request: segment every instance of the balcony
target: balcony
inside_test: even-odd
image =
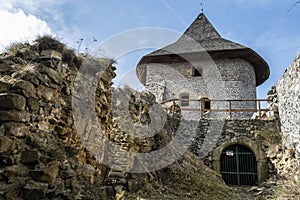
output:
[[[209,112],[209,113],[216,112],[223,113],[227,113],[227,118],[232,119],[234,113],[257,113],[257,118],[262,118],[265,113],[270,110],[262,108],[262,104],[270,101],[266,99],[242,99],[238,100],[234,99],[220,100],[198,99],[171,99],[160,103],[166,111],[170,112],[173,117],[176,111],[198,111],[201,119],[205,118],[205,114]],[[237,108],[246,103],[250,103],[252,104],[256,103],[256,108]],[[222,104],[221,108],[214,108],[217,104]],[[181,107],[177,105],[186,105]],[[235,105],[239,104],[239,106]]]

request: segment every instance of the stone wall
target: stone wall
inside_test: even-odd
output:
[[[218,172],[220,171],[220,158],[221,154],[226,147],[237,144],[246,146],[246,147],[250,148],[255,155],[258,163],[258,173],[259,181],[262,181],[272,174],[276,174],[276,171],[267,153],[269,149],[281,143],[280,128],[276,119],[231,120],[219,121],[204,119],[200,121],[200,122],[197,134],[191,147],[191,151],[202,158],[206,165],[214,169]],[[222,124],[221,127],[216,128],[215,124]]]
[[[278,121],[281,128],[282,134],[282,144],[275,146],[269,150],[268,154],[277,171],[281,176],[285,177],[294,184],[293,180],[294,181],[299,182],[299,176],[300,168],[299,170],[300,147],[299,139],[300,135],[299,120],[300,114],[299,109],[300,103],[299,98],[300,76],[300,54],[295,60],[290,67],[288,67],[281,78],[276,85],[272,87],[268,93],[268,97],[269,101],[267,106],[270,111],[266,114],[270,117],[275,117]]]
[[[14,45],[7,53],[1,55],[0,94],[0,199],[106,199],[115,195],[107,193],[107,189],[102,187],[105,183],[106,167],[97,162],[84,145],[75,128],[72,110],[72,87],[80,65],[81,61],[73,52],[57,41],[47,37],[42,37],[36,41],[35,45],[23,44]],[[112,78],[113,68],[109,65],[102,65],[98,61],[98,65],[90,66],[90,70],[98,67],[104,71],[103,76],[110,76],[109,83]],[[111,84],[105,83],[104,92],[110,89]]]
[[[152,94],[147,92],[139,93],[128,88],[113,90],[112,85],[112,80],[115,76],[112,60],[94,58],[84,55],[78,60],[74,53],[65,48],[63,44],[46,37],[43,41],[39,41],[33,46],[20,44],[14,52],[9,52],[1,56],[1,66],[3,66],[0,78],[0,158],[0,191],[1,199],[14,199],[19,197],[26,199],[38,199],[43,198],[54,199],[115,199],[115,194],[121,198],[127,185],[127,174],[134,168],[135,158],[131,153],[150,152],[154,147],[154,138],[142,139],[148,136],[155,122],[154,118],[150,119],[152,107],[156,103],[155,98]],[[170,128],[161,127],[165,139]],[[20,52],[24,52],[26,56],[20,58]],[[139,139],[138,134],[146,135]],[[64,56],[68,56],[67,62]],[[163,116],[167,116],[164,112]]]
[[[180,94],[185,93],[189,94],[190,99],[199,99],[204,97],[215,100],[234,99],[256,99],[256,89],[255,74],[253,66],[249,63],[241,59],[219,59],[214,61],[202,63],[199,61],[193,61],[193,67],[190,63],[176,60],[169,64],[148,64],[147,69],[147,77],[146,84],[147,90],[151,91],[156,96],[158,101],[162,101],[176,98],[180,98]],[[256,102],[233,102],[232,107],[234,109],[243,108],[256,109]],[[211,106],[214,109],[228,109],[228,102],[213,102]],[[200,77],[191,77],[191,67],[197,68],[201,68],[202,76]],[[253,113],[241,113],[233,115],[236,118],[250,118]],[[213,113],[216,118],[227,117],[227,113]],[[197,102],[190,102],[190,107],[199,108],[199,103]]]
[[[300,55],[299,55],[292,64],[285,72],[281,78],[275,86],[269,93],[270,96],[273,100],[273,104],[270,105],[271,108],[278,109],[281,124],[281,128],[283,135],[283,143],[286,147],[290,149],[290,148],[295,149],[296,157],[300,160],[300,125],[299,121],[300,117],[300,95],[299,97],[300,89]]]

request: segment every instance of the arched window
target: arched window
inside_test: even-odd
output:
[[[210,99],[209,99],[205,97],[206,98],[201,98],[200,100],[202,104],[202,109],[206,109],[204,110],[207,111],[211,109],[211,103]]]
[[[185,107],[183,106],[189,106],[189,99],[188,101],[189,97],[189,94],[187,93],[182,93],[181,95],[180,93],[181,105],[181,106]]]
[[[254,154],[250,149],[245,146],[239,145],[232,145],[223,150],[221,155],[220,162],[220,172],[224,181],[229,185],[245,186],[249,186],[254,185],[258,182],[257,163],[256,158]]]

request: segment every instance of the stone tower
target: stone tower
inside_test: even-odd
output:
[[[179,99],[231,100],[252,99],[256,99],[256,86],[258,86],[268,79],[270,73],[268,65],[263,58],[259,56],[256,52],[249,48],[231,41],[222,38],[204,14],[201,13],[179,39],[175,42],[163,48],[144,56],[137,65],[137,75],[139,79],[146,87],[150,91],[155,94],[158,102],[176,98]],[[228,103],[225,101],[206,101],[199,103],[201,101],[187,101],[181,100],[180,105],[187,108],[203,106],[208,109],[228,109]],[[256,109],[256,102],[246,101],[248,102],[233,102],[232,108],[237,109]],[[249,118],[254,113],[239,113],[234,116]],[[217,117],[226,117],[226,113],[218,113]]]

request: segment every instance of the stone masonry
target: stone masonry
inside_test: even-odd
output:
[[[258,163],[258,173],[259,181],[266,179],[269,175],[276,174],[276,170],[267,154],[268,150],[274,146],[278,145],[281,141],[280,128],[276,119],[272,119],[234,120],[224,120],[223,123],[214,120],[204,119],[200,121],[199,127],[197,134],[191,147],[191,151],[197,155],[199,155],[207,166],[216,170],[219,171],[220,160],[220,156],[223,150],[228,146],[237,144],[246,146],[251,149],[255,156]],[[215,124],[221,125],[221,127],[216,127]]]
[[[78,71],[81,60],[73,52],[57,41],[47,37],[38,38],[34,45],[24,44],[13,45],[8,52],[1,55],[0,90],[0,199],[25,199],[29,200],[46,199],[108,199],[114,195],[113,189],[101,188],[105,182],[106,167],[97,162],[95,158],[85,147],[74,126],[72,111],[72,86]],[[106,68],[102,76],[108,76],[112,79],[113,68],[109,65],[102,65],[98,62],[98,68]],[[101,88],[103,92],[110,89],[110,83]]]
[[[225,99],[256,99],[256,87],[254,70],[251,64],[241,59],[218,59],[210,62],[211,67],[205,62],[206,66],[203,69],[203,75],[200,77],[190,77],[188,73],[191,64],[187,62],[178,62],[166,65],[160,64],[150,64],[147,68],[147,77],[146,88],[158,97],[157,101],[164,101],[164,100],[180,98],[181,94],[185,93],[189,94],[189,99],[198,99],[206,97],[207,98],[216,100]],[[244,108],[242,109],[256,109],[256,102],[234,102],[232,106],[233,109]],[[213,102],[211,106],[212,109],[228,109],[228,103],[218,102]],[[190,102],[190,107],[195,108],[199,108],[199,102]],[[226,113],[222,113],[224,116],[217,116],[214,118],[227,117]],[[245,112],[244,117],[251,117],[251,114]],[[199,60],[199,63],[193,64],[203,66]],[[239,119],[244,116],[238,115]],[[213,68],[216,70],[207,70]]]
[[[274,87],[270,90],[269,95],[273,102],[268,106],[274,111],[270,114],[275,115],[280,118],[281,128],[283,136],[283,143],[287,148],[291,149],[295,149],[296,157],[300,160],[300,125],[299,121],[300,117],[300,61],[300,55],[298,55],[294,62],[286,70],[281,78]]]

